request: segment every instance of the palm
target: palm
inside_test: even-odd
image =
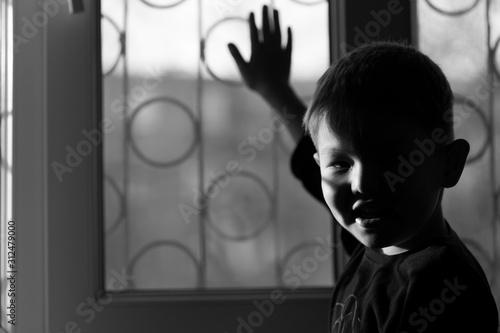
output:
[[[251,57],[248,63],[243,59],[239,51],[235,45],[231,44],[229,46],[230,51],[236,62],[245,84],[251,89],[263,94],[269,93],[272,90],[288,84],[290,73],[292,41],[291,35],[291,31],[288,27],[288,32],[287,45],[282,49],[282,43],[278,12],[274,9],[273,16],[273,22],[270,23],[267,6],[263,7],[263,17],[262,30],[259,31],[256,26],[254,15],[250,14],[249,22],[251,39]]]

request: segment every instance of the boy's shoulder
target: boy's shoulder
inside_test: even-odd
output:
[[[498,311],[488,281],[480,265],[454,231],[450,230],[450,234],[445,237],[436,238],[416,248],[399,255],[387,256],[375,250],[360,245],[354,253],[349,264],[334,293],[334,304],[340,304],[346,307],[354,296],[363,327],[379,327],[379,331],[410,332],[421,331],[432,332],[496,332],[498,324]],[[334,306],[333,323],[344,313]]]
[[[384,283],[387,287],[387,295],[392,294],[392,300],[399,303],[403,311],[397,315],[402,319],[401,325],[409,332],[414,332],[415,328],[426,329],[431,332],[459,331],[466,332],[496,332],[498,324],[498,311],[487,278],[481,266],[455,232],[450,227],[450,234],[445,237],[436,238],[418,248],[409,251],[400,256],[397,256],[382,264],[378,263],[387,273]],[[369,257],[370,249],[366,249],[365,258]]]
[[[465,332],[496,332],[498,324],[498,312],[487,277],[478,261],[452,229],[449,236],[436,239],[417,250],[411,252],[402,260],[399,268],[399,272],[407,272],[408,290],[405,303],[406,313],[402,316],[408,319],[407,324],[414,328],[419,323],[426,327],[433,327],[432,331],[444,331],[444,326],[448,329],[452,326],[457,330]],[[435,318],[435,322],[431,325],[431,319]],[[427,312],[420,310],[424,308]]]
[[[415,249],[410,251],[400,258],[400,265],[410,274],[424,274],[427,272],[436,272],[444,271],[448,273],[453,272],[458,272],[476,275],[486,279],[483,269],[477,260],[467,247],[454,231],[450,227],[450,232],[448,236],[444,237],[438,237],[426,243]]]
[[[478,279],[488,284],[486,276],[480,264],[474,256],[452,228],[448,226],[450,231],[448,235],[443,237],[437,237],[422,244],[418,247],[398,255],[390,256],[385,255],[374,249],[371,249],[360,244],[355,250],[346,269],[348,275],[358,274],[363,272],[384,270],[384,275],[395,276],[399,276],[403,279],[408,280],[414,278],[439,279],[442,275],[459,274],[465,277]]]
[[[469,296],[491,296],[491,291],[487,277],[482,267],[474,256],[450,227],[450,232],[448,236],[435,238],[416,248],[396,256],[386,256],[372,249],[362,246],[358,248],[352,258],[354,262],[350,269],[351,276],[376,275],[375,280],[388,286],[389,289],[395,289],[403,286],[408,292],[413,291],[418,298],[436,294],[449,285],[460,285],[463,290],[468,289]]]

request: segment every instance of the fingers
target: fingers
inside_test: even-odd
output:
[[[280,24],[279,13],[277,9],[273,9],[272,25],[270,19],[269,10],[267,6],[265,5],[262,10],[262,28],[261,32],[257,27],[255,21],[255,17],[254,13],[250,13],[249,20],[251,43],[252,54],[259,50],[260,44],[264,43],[281,49],[282,37],[281,33]],[[288,33],[287,50],[289,46],[291,52],[291,33],[289,28]]]
[[[288,27],[287,32],[287,42],[285,52],[288,65],[289,64],[291,63],[292,47],[292,32],[290,27]]]
[[[250,35],[251,43],[251,50],[252,54],[254,54],[259,44],[259,35],[258,30],[255,23],[255,18],[253,13],[250,13],[249,20]]]
[[[263,32],[263,42],[267,42],[270,40],[271,34],[269,19],[268,10],[267,6],[263,6],[262,15],[262,22],[263,22],[262,26]]]
[[[275,8],[273,12],[274,30],[274,36],[277,46],[278,44],[281,48],[281,31],[280,27],[279,14],[277,10]]]
[[[246,62],[241,55],[241,54],[238,49],[234,44],[230,43],[229,45],[228,43],[228,48],[237,65],[240,72],[243,75],[246,70],[247,66],[247,64]]]
[[[292,32],[290,27],[288,27],[287,32],[287,39],[286,52],[291,54],[292,48]]]

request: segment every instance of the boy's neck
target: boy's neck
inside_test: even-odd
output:
[[[386,255],[395,255],[403,253],[416,247],[434,238],[439,237],[443,237],[449,235],[449,231],[446,223],[443,216],[442,211],[440,203],[426,225],[414,236],[408,240],[401,244],[393,246],[386,247],[381,249],[381,252]]]

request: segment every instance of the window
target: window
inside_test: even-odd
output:
[[[443,206],[445,216],[480,263],[487,275],[498,305],[500,300],[498,255],[500,249],[498,245],[499,205],[499,158],[500,154],[498,144],[499,128],[499,112],[498,97],[500,96],[498,47],[500,39],[498,23],[500,16],[498,1],[439,1],[428,0],[419,2],[418,10],[419,24],[419,48],[442,67],[450,82],[455,95],[455,109],[454,124],[456,137],[466,138],[471,146],[468,162],[458,185],[445,191]]]
[[[135,290],[162,289],[269,288],[300,280],[300,287],[333,285],[333,255],[326,261],[314,260],[314,249],[331,239],[331,220],[326,209],[309,196],[291,173],[289,163],[294,144],[278,117],[260,97],[243,86],[235,64],[226,46],[230,42],[235,43],[246,57],[250,55],[248,15],[253,10],[260,26],[263,4],[279,9],[284,41],[288,25],[293,29],[293,55],[292,82],[305,102],[313,94],[316,81],[329,65],[328,6],[327,1],[191,1],[120,1],[102,0],[103,93],[103,116],[110,130],[105,134],[104,154],[106,226],[106,274],[123,266],[135,278],[130,288]],[[306,270],[301,279],[293,269],[297,265]]]

